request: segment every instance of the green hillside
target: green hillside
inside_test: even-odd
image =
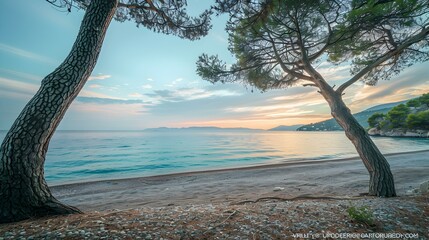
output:
[[[369,117],[376,113],[381,113],[386,114],[394,107],[400,104],[406,103],[408,100],[403,101],[378,105],[367,109],[358,113],[352,115],[357,119],[357,121],[365,128],[369,128],[368,121],[367,121]],[[315,123],[304,125],[298,128],[297,131],[342,131],[342,129],[335,120],[336,119],[331,118],[331,119]]]
[[[368,122],[370,127],[375,129],[373,131],[379,130],[384,132],[388,131],[397,130],[405,131],[416,130],[429,130],[429,93],[427,93],[418,98],[413,99],[406,102],[406,104],[400,104],[396,106],[389,111],[385,114],[381,113],[377,113],[369,117]]]

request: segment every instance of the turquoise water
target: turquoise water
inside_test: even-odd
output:
[[[171,131],[136,131],[132,132],[112,131],[57,131],[52,139],[45,164],[45,175],[48,183],[56,185],[66,183],[158,175],[162,174],[265,164],[304,160],[321,160],[343,158],[357,156],[355,149],[342,132],[279,132],[257,131],[197,131],[173,130]],[[429,150],[429,139],[397,138],[374,138],[375,143],[383,153],[390,153],[423,150]],[[6,131],[0,131],[0,141],[4,138]]]

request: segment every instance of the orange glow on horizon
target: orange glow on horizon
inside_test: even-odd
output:
[[[306,118],[305,115],[294,118],[271,120],[273,119],[260,119],[256,120],[250,119],[238,119],[236,120],[232,119],[228,119],[208,121],[197,121],[177,123],[171,124],[171,127],[176,127],[209,126],[224,128],[241,128],[264,129],[270,129],[282,125],[291,126],[289,125],[308,124],[326,120],[331,118],[330,114],[326,114],[326,117],[313,118]]]

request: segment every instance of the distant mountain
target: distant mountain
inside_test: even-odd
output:
[[[261,131],[262,129],[242,128],[223,128],[210,126],[204,127],[200,127],[196,126],[196,127],[173,128],[164,127],[154,128],[149,128],[143,130],[145,131]]]
[[[390,109],[400,104],[404,104],[408,101],[410,100],[405,100],[403,101],[402,101],[390,103],[383,104],[374,106],[363,111],[376,111],[386,109]]]
[[[374,106],[358,113],[352,115],[357,119],[357,120],[362,127],[367,128],[369,123],[367,121],[369,117],[375,113],[382,113],[386,114],[389,110],[398,105],[402,103],[406,103],[408,100],[403,101],[384,104]],[[296,131],[341,131],[343,130],[333,118],[319,122],[301,126]]]
[[[291,126],[281,125],[267,130],[270,131],[295,131],[300,127],[304,125],[302,124],[298,124],[300,125],[289,125]]]

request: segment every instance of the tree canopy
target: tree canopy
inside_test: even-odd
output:
[[[120,22],[129,21],[134,21],[139,28],[140,25],[156,32],[175,35],[182,38],[193,40],[199,39],[202,36],[206,36],[211,27],[210,19],[212,13],[210,9],[208,9],[203,12],[197,17],[193,17],[189,16],[186,10],[187,4],[187,0],[120,0],[115,14],[114,19]],[[48,2],[59,8],[65,8],[70,12],[73,8],[86,9],[92,0],[45,0]]]
[[[379,127],[379,122],[385,118],[386,116],[385,114],[381,113],[376,113],[372,115],[367,119],[369,127],[373,128],[375,127]]]
[[[410,112],[408,107],[406,105],[402,104],[396,106],[390,110],[387,114],[387,118],[390,122],[391,123],[393,128],[396,128],[405,127],[405,121],[409,113]]]
[[[336,91],[341,94],[347,87],[359,80],[373,86],[381,79],[387,79],[416,62],[429,60],[428,21],[429,4],[423,0],[404,1],[400,0],[375,0],[365,1],[361,0],[345,1],[326,0],[308,1],[279,0],[263,1],[226,1],[218,0],[216,9],[220,12],[230,12],[230,18],[227,25],[229,35],[230,51],[236,56],[237,62],[230,67],[216,56],[201,55],[197,63],[197,73],[204,79],[213,82],[223,82],[240,81],[263,90],[287,87],[297,84],[312,85],[314,75],[309,64],[317,64],[326,59],[334,64],[346,62],[350,63],[352,77],[346,81]]]
[[[406,122],[406,126],[410,129],[416,129],[429,130],[429,110],[425,111],[423,111],[413,114],[409,114],[407,117]]]

